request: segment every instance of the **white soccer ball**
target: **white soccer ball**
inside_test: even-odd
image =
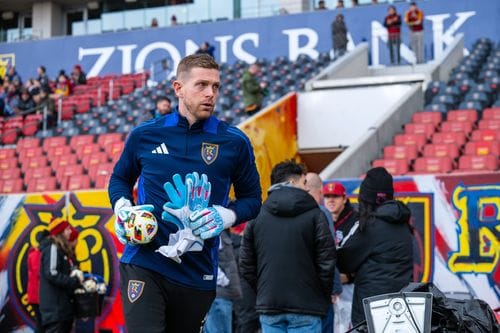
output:
[[[145,210],[135,210],[130,213],[128,221],[124,224],[124,228],[126,232],[127,241],[133,244],[146,244],[152,241],[156,235],[158,230],[158,223],[153,213]]]

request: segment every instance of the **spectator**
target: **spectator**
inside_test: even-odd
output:
[[[48,88],[50,87],[49,83],[49,79],[46,73],[46,68],[43,66],[39,66],[37,70],[38,76],[37,80],[39,81],[42,88]]]
[[[70,95],[71,93],[72,88],[71,84],[69,80],[65,74],[64,71],[61,71],[57,79],[56,87],[54,93],[54,97],[65,97]]]
[[[200,46],[200,48],[194,53],[199,54],[207,54],[213,58],[214,58],[214,53],[215,47],[211,45],[207,42],[203,42]]]
[[[150,27],[158,27],[159,25],[158,20],[155,18],[154,17],[151,21]]]
[[[36,105],[31,96],[27,88],[22,88],[21,90],[19,99],[16,105],[16,113],[20,114],[24,114],[24,112],[29,111],[33,111],[33,110],[36,106]]]
[[[201,324],[215,297],[219,234],[231,226],[253,218],[257,215],[261,204],[261,192],[259,178],[250,141],[241,131],[217,119],[213,115],[220,85],[219,65],[208,54],[188,55],[180,61],[173,86],[179,101],[175,112],[137,127],[129,134],[122,154],[115,166],[109,184],[109,196],[116,215],[115,229],[118,239],[126,245],[120,264],[121,295],[128,332],[199,332]],[[136,245],[127,243],[123,226],[137,209],[149,209],[157,217],[159,230],[153,242],[146,245]],[[185,188],[182,179],[194,179],[197,172],[206,172],[206,177],[193,183],[207,185],[207,178],[211,185],[208,208],[195,210],[188,218],[184,213],[189,201],[178,193]],[[197,252],[187,250],[182,253],[182,262],[162,251],[172,238],[178,236],[179,225],[185,226],[204,241]],[[138,193],[139,207],[133,205],[132,189],[140,175]],[[165,193],[164,184],[173,180],[177,188]],[[230,202],[228,190],[233,184],[236,200]],[[130,283],[141,289],[141,293],[131,295]]]
[[[252,115],[256,113],[261,109],[262,105],[262,101],[264,96],[267,92],[266,88],[267,84],[264,82],[257,82],[257,75],[259,74],[260,68],[258,64],[255,63],[250,65],[248,69],[244,73],[242,77],[243,100],[245,108],[245,110],[248,115]]]
[[[74,250],[69,242],[72,231],[70,224],[62,218],[57,217],[52,219],[48,226],[49,234],[49,241],[43,244],[41,248],[40,297],[40,310],[43,328],[47,332],[71,332],[75,317],[73,296],[75,289],[81,286],[81,280],[75,276],[71,276],[75,261],[74,256]]]
[[[355,7],[359,5],[358,0],[354,0],[350,1],[352,2],[352,7]]]
[[[325,205],[330,214],[334,223],[335,234],[334,238],[337,246],[340,246],[343,240],[353,228],[359,217],[358,213],[351,204],[346,195],[344,186],[340,183],[330,182],[323,187],[323,192]],[[342,292],[335,306],[335,311],[337,319],[336,330],[343,332],[349,329],[351,313],[353,291],[354,287],[353,283],[354,277],[352,274],[340,274],[340,278],[342,285]]]
[[[219,263],[217,281],[216,297],[209,310],[203,330],[204,333],[232,333],[232,315],[233,301],[241,298],[242,294],[238,272],[231,237],[227,229],[220,234],[219,255]]]
[[[259,314],[263,332],[286,332],[293,329],[305,332],[321,332],[321,318],[326,314],[331,303],[332,284],[335,266],[335,246],[325,217],[312,197],[306,192],[306,171],[304,166],[293,161],[286,161],[276,165],[271,172],[271,185],[269,195],[256,219],[249,222],[245,228],[240,256],[240,269],[242,275],[257,293],[256,309]]]
[[[354,290],[351,319],[354,326],[365,320],[362,300],[367,297],[389,293],[397,292],[411,282],[413,267],[413,250],[412,229],[409,223],[411,213],[407,206],[400,202],[393,199],[394,188],[391,175],[383,168],[377,167],[368,171],[360,187],[359,198],[360,216],[356,231],[344,238],[341,246],[338,250],[338,266],[341,272],[355,274],[354,281]]]
[[[177,17],[174,15],[172,15],[170,19],[170,26],[177,26],[178,24]]]
[[[78,64],[74,66],[72,71],[71,74],[71,81],[73,86],[85,84],[87,83],[86,76],[86,75],[83,71],[80,65],[78,65]]]
[[[405,14],[405,21],[408,26],[410,30],[410,41],[411,47],[415,55],[417,65],[424,62],[424,57],[423,24],[424,14],[417,6],[415,2],[411,2],[409,10]]]
[[[143,113],[141,118],[139,119],[138,123],[140,123],[156,118],[163,116],[172,112],[171,101],[168,97],[164,96],[160,96],[157,98],[156,105],[156,109],[154,110],[147,110]]]
[[[17,85],[22,85],[22,81],[21,78],[17,72],[15,68],[15,66],[10,66],[7,71],[6,77],[8,78],[9,82],[17,82]]]
[[[318,3],[318,8],[317,6],[316,10],[325,10],[329,9],[327,8],[324,0],[320,0]]]
[[[54,125],[56,121],[55,109],[55,105],[54,101],[50,96],[50,91],[47,89],[41,89],[39,94],[32,97],[35,103],[37,108],[42,112],[44,112],[44,108],[47,107],[47,123],[49,127]]]
[[[40,249],[43,245],[43,243],[48,242],[48,237],[49,233],[46,229],[36,234],[36,239],[38,246],[31,247],[28,253],[28,271],[27,294],[27,301],[32,307],[35,314],[35,332],[37,333],[42,332],[41,314],[39,308],[39,296],[40,274],[40,269],[41,253]]]
[[[347,37],[347,29],[345,23],[343,14],[337,14],[335,20],[331,23],[332,44],[334,52],[334,58],[337,59],[343,55],[344,55],[347,49],[348,38]]]
[[[318,174],[310,172],[306,174],[306,179],[307,189],[309,193],[315,200],[327,219],[332,237],[335,237],[335,230],[332,215],[323,204],[324,199],[322,181]],[[335,273],[333,283],[333,288],[331,296],[331,300],[332,304],[329,306],[327,315],[322,320],[322,333],[332,333],[334,330],[334,322],[335,316],[334,307],[342,292],[342,285],[340,279],[340,274],[337,268],[335,268]]]
[[[401,18],[397,12],[395,7],[392,5],[388,7],[388,14],[384,20],[384,25],[387,29],[388,35],[388,44],[390,55],[390,61],[392,65],[396,64],[400,65],[400,48],[401,40],[400,36]]]
[[[5,92],[4,99],[4,113],[3,111],[4,116],[12,116],[16,114],[16,110],[17,104],[19,100],[19,96],[15,85],[11,83],[9,84],[7,81],[7,91]],[[5,84],[4,82],[4,86],[5,88]]]
[[[344,1],[342,0],[338,0],[337,2],[336,9],[339,9],[344,8]]]

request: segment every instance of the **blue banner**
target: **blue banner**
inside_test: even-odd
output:
[[[52,79],[61,68],[70,71],[73,65],[80,63],[89,76],[109,74],[125,74],[151,68],[151,64],[167,57],[170,70],[174,69],[183,56],[194,53],[202,42],[206,41],[215,46],[215,56],[218,61],[231,63],[240,60],[250,63],[259,58],[271,59],[282,55],[294,60],[299,54],[306,54],[312,57],[331,49],[330,25],[336,14],[343,12],[349,33],[349,50],[362,41],[369,41],[371,49],[371,64],[388,64],[387,38],[386,29],[381,25],[388,9],[386,5],[380,4],[337,10],[320,11],[255,19],[246,19],[163,28],[153,28],[144,30],[75,37],[66,37],[37,41],[0,44],[0,65],[14,63],[23,79],[36,76],[36,69],[40,64],[46,67]],[[500,1],[482,0],[431,0],[417,2],[424,13],[425,55],[428,60],[440,54],[458,33],[465,33],[466,47],[470,47],[475,40],[481,37],[487,37],[497,42],[500,35]],[[411,63],[414,59],[410,49],[408,28],[404,26],[402,30],[403,43],[401,53],[403,60]],[[406,2],[395,5],[402,16],[410,4]]]

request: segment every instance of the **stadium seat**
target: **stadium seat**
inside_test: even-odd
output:
[[[417,173],[445,173],[449,172],[453,169],[452,164],[452,159],[447,156],[443,157],[422,157],[416,159],[413,166],[413,170]]]
[[[107,134],[102,134],[98,136],[97,141],[98,144],[103,148],[114,142],[121,142],[123,141],[122,137],[123,137],[122,133],[105,133]]]
[[[8,179],[4,180],[0,180],[0,193],[6,193],[4,194],[12,193],[16,193],[23,192],[23,180],[21,179]]]
[[[28,182],[27,187],[27,191],[30,192],[40,192],[53,191],[57,189],[57,182],[55,177],[43,177],[41,178],[33,178]]]
[[[26,169],[24,173],[24,180],[27,186],[32,179],[45,178],[51,177],[52,175],[52,168],[48,166],[44,166],[46,167],[30,168]]]
[[[439,143],[454,143],[458,145],[458,146],[462,146],[465,142],[466,141],[466,137],[465,133],[459,132],[438,132],[433,135],[432,143],[438,144]]]
[[[463,171],[494,171],[498,170],[498,158],[492,155],[484,155],[480,156],[464,155],[459,158],[458,166],[458,170]]]
[[[424,146],[423,157],[443,157],[447,156],[453,159],[457,158],[459,155],[459,147],[454,143],[431,143]]]
[[[440,124],[443,118],[442,113],[438,112],[428,111],[420,111],[422,112],[417,112],[412,115],[412,123],[419,123],[421,124],[428,123],[432,124],[437,128]]]
[[[33,147],[31,148],[26,148],[19,151],[19,159],[22,164],[23,162],[24,159],[33,157],[42,156],[43,154],[43,152],[42,147]]]
[[[390,174],[395,175],[402,175],[408,172],[409,170],[409,166],[407,161],[403,159],[379,159],[372,162],[372,166],[375,167],[384,167]]]
[[[78,147],[84,145],[89,145],[94,143],[94,139],[95,139],[93,135],[88,134],[86,135],[78,135],[71,138],[69,143],[71,148],[76,149],[76,147]]]
[[[15,157],[16,151],[16,149],[12,148],[2,148],[4,149],[0,149],[0,160],[3,159]]]
[[[452,121],[457,122],[455,121],[464,122],[469,122],[473,123],[477,121],[478,117],[478,114],[476,110],[469,109],[471,110],[452,110],[447,113],[447,121]]]
[[[96,143],[89,143],[91,144],[82,145],[75,147],[75,150],[76,154],[80,160],[86,155],[90,155],[93,154],[98,153],[101,151],[101,147]]]
[[[75,175],[82,175],[83,173],[83,167],[80,163],[75,165],[70,165],[62,166],[56,169],[55,168],[56,175],[56,179],[58,180],[62,188],[65,183],[67,177]]]
[[[403,159],[409,162],[417,157],[418,152],[417,150],[417,146],[415,145],[403,145],[399,146],[395,145],[390,145],[385,147],[384,148],[384,159]]]
[[[89,166],[89,168],[88,173],[91,179],[91,180],[95,181],[97,176],[104,175],[108,175],[110,176],[112,172],[114,167],[114,163],[103,163],[101,164],[93,165]]]
[[[4,128],[4,130],[2,133],[2,144],[7,145],[15,144],[18,139],[20,129],[15,127],[13,128]]]
[[[40,138],[34,137],[26,137],[18,140],[16,147],[16,148],[18,152],[21,150],[26,148],[39,147],[41,142]]]
[[[61,189],[63,190],[72,191],[84,189],[89,189],[90,187],[90,179],[89,175],[74,175],[70,176],[65,178],[68,178],[64,181],[67,183],[61,184]]]
[[[16,179],[21,178],[21,170],[18,168],[13,168],[9,169],[6,169],[0,170],[0,179],[4,180],[9,179]]]
[[[108,155],[104,152],[96,152],[98,153],[94,153],[85,155],[81,158],[81,162],[85,169],[89,170],[90,166],[97,165],[103,163],[108,163]]]
[[[394,137],[394,141],[395,145],[416,145],[418,151],[420,151],[427,141],[426,136],[423,134],[398,134]]]
[[[124,144],[124,142],[114,142],[104,147],[105,152],[107,153],[109,157],[113,159],[115,156],[119,156],[123,150]]]
[[[62,145],[64,146],[58,146],[52,147],[50,148],[46,151],[48,156],[52,158],[56,156],[67,155],[71,154],[72,151],[70,146]]]
[[[493,108],[488,108],[484,109],[482,115],[482,119],[493,119],[500,120],[500,107],[497,107]]]
[[[95,179],[95,188],[100,188],[98,189],[107,188],[109,183],[109,182],[111,175],[112,174],[99,174],[101,175],[97,175]]]
[[[409,123],[404,126],[404,130],[406,134],[424,134],[427,141],[428,140],[432,137],[432,136],[435,131],[435,127],[433,124],[427,123]]]
[[[53,137],[48,137],[44,139],[42,146],[45,152],[50,148],[64,146],[66,145],[67,139],[66,137],[58,136],[51,136]]]
[[[68,165],[76,165],[78,161],[78,159],[77,155],[72,153],[68,153],[68,154],[59,155],[51,157],[51,165],[54,170],[59,169]]]
[[[478,124],[478,128],[482,130],[485,129],[496,130],[500,130],[500,119],[482,119],[484,120],[480,120]]]
[[[21,168],[24,173],[25,171],[29,169],[33,169],[45,167],[48,165],[48,160],[46,156],[35,156],[33,157],[25,158],[25,159],[21,161]]]
[[[500,141],[500,130],[491,130],[485,129],[487,130],[483,130],[477,129],[479,130],[474,130],[471,135],[471,141]]]
[[[0,159],[0,170],[4,170],[8,169],[17,168],[18,164],[18,160],[17,157],[10,157],[8,158]]]
[[[440,131],[444,133],[445,132],[459,132],[463,133],[467,135],[471,132],[473,125],[471,122],[459,121],[446,121],[442,123]]]
[[[490,155],[499,156],[499,142],[497,141],[471,141],[466,144],[465,149],[465,154],[468,155],[474,155],[478,156],[485,155]]]

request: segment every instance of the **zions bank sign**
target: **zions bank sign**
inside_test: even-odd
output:
[[[37,65],[45,65],[51,78],[61,69],[70,70],[74,64],[80,63],[89,76],[137,72],[144,70],[163,71],[171,74],[181,58],[196,51],[200,44],[206,41],[215,47],[215,56],[218,61],[231,63],[239,60],[250,64],[259,58],[272,59],[282,55],[294,61],[301,53],[315,58],[322,52],[328,52],[332,46],[330,24],[337,14],[343,12],[348,30],[349,50],[362,41],[370,42],[371,48],[371,63],[375,65],[388,63],[387,34],[382,24],[388,6],[380,4],[363,6],[341,10],[328,10],[255,19],[238,20],[135,31],[76,37],[67,37],[31,42],[0,44],[0,67],[14,63],[23,78],[35,77]],[[500,29],[497,14],[500,10],[500,2],[487,0],[430,0],[417,2],[424,13],[425,56],[428,61],[441,54],[457,33],[464,33],[467,48],[471,47],[475,40],[484,36],[497,43]],[[403,60],[410,64],[415,60],[410,48],[408,27],[402,28],[402,43],[401,53]],[[409,3],[400,3],[395,6],[402,17],[408,8]]]

